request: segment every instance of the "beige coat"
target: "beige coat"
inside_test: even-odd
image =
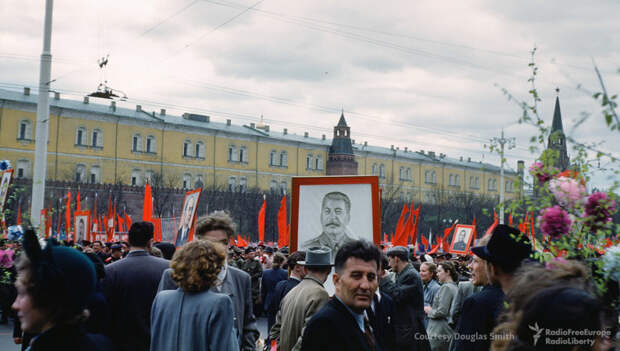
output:
[[[277,340],[278,344],[278,351],[283,351],[300,350],[302,337],[305,326],[312,316],[322,308],[329,301],[329,296],[327,292],[320,281],[315,278],[307,275],[301,282],[286,295],[282,301],[280,310],[276,317],[276,322],[270,331],[270,336],[271,340]]]

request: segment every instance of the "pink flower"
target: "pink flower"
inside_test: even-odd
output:
[[[595,192],[589,196],[586,203],[584,216],[588,225],[595,230],[601,227],[606,223],[611,221],[611,216],[616,210],[616,205],[615,201],[609,198],[605,192]]]
[[[567,212],[562,209],[562,208],[558,205],[541,210],[541,216],[538,218],[542,232],[547,235],[551,236],[553,238],[557,238],[568,233],[572,222]]]
[[[565,177],[561,177],[556,179],[552,179],[549,183],[549,189],[552,193],[560,205],[569,208],[573,208],[580,201],[582,201],[586,193],[585,187],[576,180],[572,178]]]
[[[545,167],[543,163],[541,162],[535,162],[530,166],[529,171],[532,176],[537,178],[539,185],[545,184],[548,181],[552,178],[551,174],[547,172],[545,172]]]

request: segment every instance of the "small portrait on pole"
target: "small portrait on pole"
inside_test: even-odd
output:
[[[462,225],[458,224],[455,228],[452,240],[450,247],[450,252],[457,254],[467,254],[473,238],[474,226],[472,225]]]
[[[8,192],[10,184],[12,179],[13,169],[8,169],[10,170],[5,170],[2,174],[2,179],[0,183],[0,211],[4,211],[5,207],[8,197]]]
[[[193,240],[193,233],[197,207],[202,187],[188,192],[186,191],[180,223],[175,239],[175,246],[179,247],[184,245],[184,244]]]
[[[77,211],[74,216],[74,225],[75,239],[74,237],[76,243],[82,242],[84,240],[88,240],[90,237],[90,225],[89,221],[90,215],[90,211]]]

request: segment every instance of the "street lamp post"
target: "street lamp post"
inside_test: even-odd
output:
[[[490,140],[492,146],[497,148],[499,145],[501,161],[500,174],[500,212],[499,223],[504,225],[504,193],[505,189],[504,178],[504,165],[505,161],[504,152],[506,146],[510,150],[515,147],[516,143],[515,138],[505,138],[503,129],[502,129],[500,138],[495,137]]]

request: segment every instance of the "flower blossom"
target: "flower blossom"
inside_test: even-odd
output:
[[[606,193],[602,192],[595,192],[588,197],[585,209],[584,217],[586,217],[586,221],[591,228],[595,230],[601,227],[606,223],[610,222],[612,214],[615,212],[616,208],[615,209],[616,204],[614,200],[610,199]]]
[[[575,179],[566,177],[561,177],[556,179],[552,179],[549,183],[549,189],[559,204],[569,209],[574,208],[577,203],[583,200],[586,193],[585,187]]]
[[[607,249],[605,254],[602,258],[603,262],[603,270],[607,276],[616,281],[620,281],[620,246],[616,245]]]
[[[540,185],[544,184],[552,178],[551,174],[547,172],[545,172],[544,165],[542,162],[536,162],[531,165],[529,169],[530,173],[532,176],[537,178],[538,182]]]
[[[541,214],[538,218],[539,223],[541,229],[543,233],[552,237],[553,238],[557,238],[563,235],[565,235],[569,232],[572,221],[568,213],[559,206],[558,205],[541,210]]]

